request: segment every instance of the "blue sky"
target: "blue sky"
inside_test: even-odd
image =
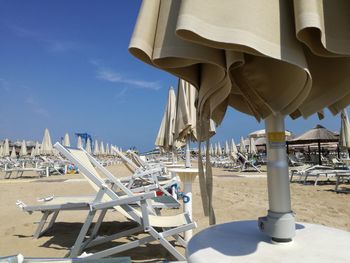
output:
[[[88,132],[98,139],[126,148],[134,146],[142,150],[152,149],[162,116],[168,88],[172,85],[176,86],[177,79],[169,74],[149,66],[137,60],[128,53],[127,49],[141,1],[137,0],[118,1],[112,0],[59,0],[48,1],[30,0],[25,1],[11,0],[0,0],[0,90],[1,94],[0,109],[1,116],[0,127],[0,138],[36,140],[41,140],[44,128],[49,128],[53,142],[57,140],[69,131],[72,139],[74,132]],[[222,125],[218,129],[213,142],[233,138],[238,142],[240,137],[263,127],[263,123],[257,123],[254,118],[229,109]],[[334,131],[339,131],[340,121],[338,116],[334,117],[327,111],[325,120],[320,121],[314,116],[306,120],[299,119],[293,122],[289,117],[286,122],[286,128],[298,134],[303,132],[319,123]]]

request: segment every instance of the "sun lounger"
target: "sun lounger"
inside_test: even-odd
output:
[[[35,167],[27,168],[18,167],[14,168],[9,168],[11,169],[5,168],[4,173],[5,171],[5,179],[10,179],[13,173],[17,174],[15,178],[19,178],[22,177],[25,172],[36,172],[39,178],[44,175],[46,175],[47,178],[49,175],[49,170],[44,168],[33,168]]]
[[[130,189],[141,186],[149,184],[153,184],[158,185],[161,191],[163,191],[167,195],[171,195],[166,189],[178,184],[177,179],[168,177],[164,175],[164,167],[154,167],[150,168],[138,167],[131,159],[126,156],[112,145],[111,150],[117,153],[117,155],[121,158],[123,162],[129,170],[133,172],[133,175],[125,178],[121,178],[120,180],[126,183]]]
[[[44,263],[54,262],[61,263],[91,263],[95,262],[100,263],[131,263],[131,261],[130,257],[121,257],[107,258],[95,260],[91,260],[83,258],[74,258],[70,259],[66,258],[45,258],[25,257],[20,254],[11,256],[4,257],[0,257],[0,263],[35,263],[39,262]]]
[[[63,155],[73,163],[78,166],[80,171],[85,177],[94,189],[100,193],[101,201],[91,204],[89,213],[79,235],[71,252],[70,256],[75,257],[84,249],[116,239],[124,236],[128,236],[140,232],[148,235],[141,238],[122,245],[118,245],[112,248],[101,251],[87,257],[89,259],[105,257],[157,240],[166,249],[178,260],[185,260],[185,257],[179,253],[176,249],[166,238],[172,237],[182,245],[186,246],[186,243],[179,234],[185,231],[195,228],[197,224],[193,223],[187,213],[180,214],[173,216],[161,216],[155,215],[150,212],[152,210],[147,201],[152,196],[154,196],[154,192],[140,195],[128,196],[123,200],[119,195],[108,186],[106,186],[104,181],[99,177],[97,172],[91,163],[88,156],[81,150],[65,148],[57,142],[54,147],[60,151]],[[138,226],[132,229],[117,233],[111,236],[98,238],[97,235],[100,225],[107,210],[112,208],[115,209],[127,218],[139,224]],[[90,237],[86,239],[86,234],[97,211],[101,211],[98,222],[93,229]],[[125,200],[137,204],[140,210],[138,210],[126,203]],[[103,189],[103,194],[98,190]],[[161,231],[156,229],[162,229]]]
[[[238,160],[241,164],[241,171],[247,171],[247,169],[249,166],[251,167],[258,172],[261,173],[260,169],[253,163],[256,161],[252,160],[248,160],[242,153],[238,152],[237,154],[238,156]]]

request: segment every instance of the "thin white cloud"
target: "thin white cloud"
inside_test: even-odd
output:
[[[80,45],[78,43],[71,41],[63,40],[51,39],[44,36],[38,32],[25,28],[18,26],[12,26],[14,25],[10,26],[9,27],[16,36],[24,38],[29,38],[34,40],[45,45],[47,51],[52,52],[58,52],[56,53],[80,49]]]
[[[160,83],[157,81],[153,82],[141,80],[125,78],[120,73],[113,71],[109,69],[99,69],[97,72],[97,78],[110,82],[115,83],[119,83],[126,84],[132,87],[144,89],[157,90],[161,89]]]

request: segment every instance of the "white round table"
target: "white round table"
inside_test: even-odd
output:
[[[304,223],[297,223],[296,228],[296,235],[292,242],[275,244],[271,242],[270,238],[258,230],[257,221],[253,220],[249,221],[237,221],[213,226],[204,230],[193,236],[188,245],[186,253],[188,261],[197,263],[212,262],[266,262],[273,263],[281,262],[286,263],[319,262],[317,263],[329,262],[333,263],[338,262],[350,262],[350,232],[314,224]]]
[[[192,221],[192,184],[198,174],[198,168],[169,168],[168,171],[176,173],[180,178],[180,179],[183,184],[183,191],[184,195],[188,198],[184,204],[184,212],[187,212]],[[192,236],[192,230],[189,230],[185,232],[185,236],[184,237],[187,242]]]

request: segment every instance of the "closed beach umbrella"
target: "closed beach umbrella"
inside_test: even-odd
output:
[[[174,131],[175,127],[176,109],[176,99],[174,89],[170,86],[168,93],[167,103],[164,112],[160,127],[155,141],[155,145],[169,152],[172,148],[174,143]]]
[[[194,86],[187,82],[179,78],[176,100],[176,116],[174,130],[174,140],[179,142],[183,145],[186,145],[185,162],[185,167],[191,167],[190,158],[190,151],[189,146],[190,140],[194,141],[198,140],[197,139],[196,114],[195,101],[197,95],[197,91]]]
[[[53,149],[51,140],[49,130],[46,128],[44,132],[44,136],[42,141],[41,148],[40,147],[41,154],[46,155],[52,155],[53,153]]]
[[[237,157],[238,150],[236,145],[234,141],[234,139],[232,139],[231,142],[230,153],[232,157],[236,159]]]
[[[222,150],[220,142],[218,142],[217,154],[220,158],[222,155]]]
[[[214,145],[214,151],[213,155],[216,156],[218,155],[218,146],[216,142]]]
[[[102,142],[101,140],[99,153],[101,156],[105,155],[105,152],[103,140]]]
[[[214,156],[215,155],[215,151],[212,143],[211,142],[209,150],[209,154],[210,156]]]
[[[35,157],[35,148],[33,147],[31,151],[30,157],[31,155],[31,157]]]
[[[349,76],[350,58],[350,25],[348,21],[350,5],[350,1],[312,1],[308,0],[290,1],[269,1],[223,0],[219,3],[209,0],[192,0],[190,1],[143,1],[130,44],[129,50],[133,55],[146,63],[162,69],[188,81],[198,89],[198,100],[197,107],[200,120],[212,118],[218,125],[222,121],[228,106],[253,116],[259,120],[264,118],[267,136],[268,178],[269,214],[260,224],[261,230],[276,239],[290,240],[295,234],[295,223],[291,208],[287,158],[285,151],[285,115],[290,115],[294,118],[301,116],[307,117],[328,107],[334,115],[350,104],[350,80]],[[213,178],[207,178],[209,189]],[[284,219],[273,218],[276,214]],[[210,190],[207,199],[211,200]]]
[[[0,157],[1,157],[5,156],[3,154],[3,145],[1,145],[0,148]]]
[[[340,115],[341,117],[341,125],[339,141],[339,147],[343,149],[346,149],[347,156],[348,158],[348,149],[350,149],[350,125],[348,115],[346,110],[343,110]]]
[[[36,142],[35,148],[33,149],[34,151],[34,155],[36,156],[40,155],[40,146],[39,142]]]
[[[226,139],[225,144],[225,155],[228,156],[229,156],[230,152],[230,149],[228,141]]]
[[[3,152],[3,156],[10,156],[10,152],[9,141],[8,139],[5,139],[4,145],[3,148],[4,146]]]
[[[82,140],[81,136],[78,136],[77,141],[77,147],[78,149],[83,147]]]
[[[99,140],[95,139],[94,144],[93,154],[96,156],[99,155],[99,146],[98,141]]]
[[[250,137],[249,140],[249,153],[252,154],[257,154],[257,150],[254,138],[252,137]]]
[[[69,135],[67,132],[64,137],[63,144],[63,146],[68,147],[70,147],[70,140]]]
[[[87,153],[88,152],[90,155],[91,153],[91,143],[89,138],[87,138],[86,145],[85,149]]]
[[[17,157],[16,153],[15,146],[13,146],[12,149],[10,157],[12,158],[16,158]]]
[[[21,144],[20,153],[19,151],[19,156],[25,156],[29,153],[27,153],[27,148],[25,140],[23,140]]]
[[[109,145],[107,142],[105,149],[105,153],[107,156],[110,155],[110,150]]]
[[[245,143],[243,137],[241,137],[240,146],[240,152],[243,154],[247,153],[246,146],[245,148]]]

